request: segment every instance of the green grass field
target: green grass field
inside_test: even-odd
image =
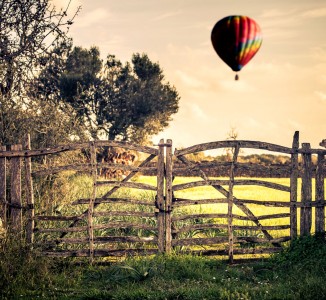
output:
[[[0,239],[0,299],[196,299],[326,299],[326,246],[324,237],[305,237],[285,246],[284,251],[253,263],[230,265],[216,257],[207,257],[179,254],[138,257],[128,257],[116,262],[106,261],[105,265],[96,264],[90,265],[88,259],[39,257],[26,246],[7,238]],[[52,191],[41,195],[39,186],[35,189],[41,198],[36,197],[37,209],[50,213],[57,209],[64,215],[80,214],[88,205],[74,206],[70,205],[74,200],[90,197],[92,182],[87,175],[69,175],[69,180],[59,177]],[[289,201],[288,193],[257,186],[236,186],[234,192],[235,197],[242,199]],[[197,199],[221,197],[212,187],[199,187],[176,192],[175,196],[190,199]],[[226,211],[226,204],[201,205],[175,209],[174,213],[220,213]],[[123,189],[112,195],[154,201],[155,193]],[[250,205],[250,209],[257,215],[263,215],[288,211],[288,208],[280,208]],[[137,177],[136,181],[156,185],[155,177]],[[176,178],[175,184],[198,180],[200,178]],[[289,185],[289,179],[265,179],[277,183]],[[267,222],[288,224],[288,217]],[[100,187],[97,196],[107,193],[108,187]],[[129,205],[121,205],[117,206],[121,210],[132,209]],[[55,201],[51,204],[48,199],[56,195]],[[234,213],[243,214],[238,208],[234,207]],[[288,232],[277,232],[281,235]]]

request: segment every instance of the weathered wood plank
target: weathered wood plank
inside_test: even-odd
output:
[[[260,200],[242,199],[237,199],[233,201],[235,202],[233,203],[241,205],[242,204],[251,204],[267,206],[276,207],[290,207],[291,205],[291,203],[282,201],[264,201]],[[299,204],[294,204],[297,205]]]
[[[22,209],[21,186],[21,168],[22,170],[21,161],[21,157],[15,157],[11,158],[10,165],[11,166],[10,171],[11,186],[10,193],[11,204],[10,217],[10,224],[13,231],[17,233],[22,233]],[[22,149],[22,145],[12,145],[11,148],[12,151],[19,151]]]
[[[290,204],[291,202],[290,211],[291,216],[290,219],[290,223],[291,227],[290,234],[292,239],[296,238],[297,236],[297,208],[295,204],[297,203],[297,198],[298,178],[299,174],[298,165],[298,156],[297,151],[299,147],[299,131],[296,131],[293,137],[293,141],[292,146],[293,152],[291,155],[291,165],[290,186]]]
[[[63,171],[70,171],[89,172],[93,169],[90,163],[85,163],[83,164],[74,164],[63,166],[49,168],[36,171],[35,171],[31,174],[34,176],[41,176],[59,173]],[[158,168],[156,167],[143,167],[126,165],[120,164],[98,163],[96,168],[103,168],[117,170],[129,171],[142,172],[154,171]]]
[[[97,188],[97,169],[96,148],[95,143],[92,142],[90,146],[91,161],[92,169],[92,179],[93,183],[91,199],[90,197],[89,202],[87,219],[87,223],[88,230],[87,228],[89,243],[89,255],[91,262],[93,261],[94,253],[94,232],[93,225],[94,203],[96,198]]]
[[[179,150],[176,150],[175,153],[176,156],[184,155],[199,152],[209,150],[221,148],[229,148],[238,146],[242,148],[261,149],[276,152],[291,154],[292,148],[290,148],[269,143],[257,141],[235,140],[227,140],[225,141],[219,141],[207,143],[200,144]]]
[[[206,214],[193,214],[181,215],[173,216],[172,219],[173,222],[186,220],[191,219],[208,218],[223,219],[223,218],[227,219],[228,218],[228,214],[216,213],[208,213]]]
[[[121,257],[135,255],[152,255],[158,253],[158,249],[124,249],[120,250],[100,249],[95,249],[94,252],[94,257]],[[88,257],[89,255],[89,249],[80,249],[82,250],[49,251],[44,251],[39,254],[43,256],[54,257]]]
[[[152,199],[147,199],[149,200],[144,199],[138,200],[140,199],[124,198],[96,198],[94,202],[94,204],[109,203],[113,204],[118,203],[131,204],[135,205],[154,206],[155,204]],[[88,204],[89,202],[89,198],[85,198],[87,199],[79,199],[75,201],[72,203],[70,204],[73,205]]]
[[[25,193],[27,209],[26,215],[27,219],[26,228],[26,240],[27,244],[32,244],[34,240],[34,228],[35,224],[34,217],[35,213],[34,206],[34,196],[32,176],[32,168],[31,159],[30,157],[26,157],[24,158],[25,164]],[[29,134],[25,136],[24,144],[23,146],[25,150],[31,150],[30,134],[29,136]]]
[[[82,219],[81,217],[76,215],[77,216],[73,216],[55,215],[36,215],[32,218],[35,220],[44,221],[69,221],[85,219],[85,215]]]
[[[165,206],[165,234],[166,232],[165,241],[165,252],[169,254],[171,253],[172,247],[172,212],[173,206],[172,208],[173,202],[173,175],[172,144],[172,140],[168,139],[167,141],[166,150],[166,174],[165,181],[166,179],[165,193],[165,197],[166,201]]]
[[[0,216],[2,223],[2,225],[5,229],[7,226],[7,197],[6,193],[7,187],[7,170],[6,166],[7,160],[4,156],[3,158],[0,158],[0,201],[1,205],[0,210]],[[6,146],[0,146],[0,152],[2,151],[6,151]]]
[[[225,224],[216,224],[206,223],[204,224],[197,224],[186,226],[181,227],[172,229],[172,233],[176,234],[193,231],[203,231],[213,229],[227,229],[229,225]]]
[[[147,224],[143,224],[128,222],[118,222],[114,221],[103,225],[95,225],[93,226],[93,230],[107,229],[118,228],[127,228],[140,229],[152,231],[156,232],[157,231],[157,227],[148,225]],[[35,227],[34,232],[44,233],[55,232],[86,232],[88,227],[86,226],[81,226],[79,227],[73,227],[51,228],[36,228]]]
[[[112,181],[97,181],[97,184],[98,186],[109,185],[120,188],[124,187],[125,188],[132,188],[144,190],[149,190],[156,191],[157,189],[156,187],[151,185],[142,183],[134,182],[113,181]]]
[[[203,186],[217,186],[215,185],[223,186],[228,186],[229,184],[229,180],[200,180],[202,181],[198,181],[181,184],[175,185],[173,187],[173,191],[183,190],[185,189]],[[259,180],[242,179],[244,180],[234,180],[234,185],[254,185],[261,186],[278,190],[288,192],[290,192],[290,187],[284,185],[278,184],[271,182]]]
[[[253,255],[262,254],[268,254],[277,253],[283,250],[283,248],[281,247],[272,247],[268,248],[249,248],[241,249],[235,248],[234,251],[234,255],[253,254]],[[226,249],[202,250],[186,250],[188,249],[181,251],[181,253],[196,255],[215,256],[227,256],[228,254],[228,250]],[[236,263],[240,260],[236,259],[235,261]],[[247,261],[247,259],[244,260]]]
[[[257,247],[253,248],[238,248],[234,250],[234,254],[240,255],[243,254],[268,254],[277,253],[283,250],[283,248],[281,247],[260,248],[255,248]],[[275,242],[274,244],[280,244],[276,242]]]
[[[205,238],[192,238],[176,239],[172,240],[172,246],[180,246],[207,245],[226,243],[228,243],[228,238],[226,235],[225,237],[221,237]]]
[[[289,229],[290,227],[290,225],[273,225],[269,226],[265,225],[263,226],[259,226],[241,225],[235,225],[233,226],[234,230],[253,230],[257,231],[264,230],[280,230]]]
[[[158,211],[157,219],[158,233],[158,249],[162,254],[165,250],[165,212],[164,189],[164,181],[165,177],[164,170],[164,141],[165,140],[161,139],[159,145],[158,157],[157,166],[157,185],[156,204]]]
[[[235,177],[235,164],[236,164],[240,148],[239,144],[237,144],[234,149],[233,157],[231,166],[230,168],[229,181],[228,202],[228,228],[229,248],[229,263],[233,263],[233,252],[234,244],[233,246],[234,241],[233,226],[233,188],[235,184],[234,175]]]
[[[315,195],[315,201],[317,202],[324,201],[325,197],[324,184],[324,170],[325,156],[320,154],[318,156],[316,172],[316,176]],[[316,233],[321,233],[325,232],[325,207],[323,206],[319,206],[321,207],[316,207],[315,214],[315,227]]]
[[[191,199],[173,198],[173,205],[172,203],[173,208],[178,207],[193,205],[212,204],[224,203],[228,203],[228,202],[227,198],[206,199],[201,199],[195,200]]]
[[[105,146],[111,147],[126,148],[124,149],[133,150],[139,152],[141,152],[157,156],[158,154],[158,149],[152,147],[140,145],[135,143],[133,144],[128,142],[108,140],[97,140],[96,142],[95,140],[96,147],[107,147]]]
[[[115,243],[157,243],[157,238],[153,236],[149,237],[127,236],[98,236],[93,239],[94,244]],[[56,239],[52,240],[44,241],[39,245],[41,246],[45,244],[58,244],[62,243],[69,244],[85,244],[89,243],[89,239],[87,238],[65,238],[61,239]]]
[[[239,171],[243,170],[252,171],[262,172],[268,174],[278,174],[285,171],[290,173],[291,168],[287,165],[277,166],[279,165],[273,165],[267,166],[259,165],[251,163],[242,163],[236,162],[234,165],[236,170]],[[204,169],[209,169],[207,168],[213,169],[228,168],[233,163],[231,162],[206,161],[202,162],[194,162],[194,164],[190,166],[181,166],[177,165],[173,170],[173,173],[179,173],[183,171],[194,171]]]
[[[312,202],[312,165],[311,154],[309,153],[310,145],[309,143],[303,143],[302,146],[303,150],[306,150],[306,152],[302,154],[302,158],[303,162],[302,161],[303,171],[302,180],[301,199],[301,203],[308,204]],[[311,230],[312,220],[312,212],[310,207],[302,207],[300,211],[301,211],[300,216],[300,235],[309,235]]]
[[[226,219],[228,218],[228,214],[216,213],[209,213],[205,214],[191,214],[180,216],[175,216],[171,219],[174,221],[177,221],[191,219],[209,218],[216,219]],[[240,220],[249,221],[251,220],[248,216],[233,214],[233,218],[236,219]]]
[[[289,213],[281,213],[277,214],[273,214],[265,215],[257,216],[257,219],[260,220],[274,219],[279,218],[286,218],[291,217],[291,214]]]
[[[116,216],[120,217],[121,216],[141,217],[143,217],[156,218],[155,212],[151,212],[135,211],[115,211],[109,210],[111,211],[98,211],[93,213],[93,216],[96,217]]]
[[[282,243],[291,240],[291,237],[289,236],[284,237],[276,238],[270,240],[265,238],[261,238],[255,237],[246,236],[244,237],[236,237],[235,240],[236,243],[244,243],[242,242],[251,243],[255,243],[259,244],[264,243]]]
[[[66,145],[60,145],[56,147],[42,149],[32,150],[12,149],[9,151],[4,151],[0,152],[0,158],[7,157],[7,158],[16,157],[29,157],[40,156],[44,155],[55,154],[67,151],[72,151],[86,149],[90,147],[90,143],[94,143],[95,147],[102,147],[106,146],[111,147],[118,147],[145,153],[157,156],[158,150],[151,147],[143,146],[132,144],[126,142],[110,141],[94,141],[96,142],[84,143],[73,143]]]

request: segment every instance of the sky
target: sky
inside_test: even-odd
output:
[[[238,133],[238,139],[268,142],[285,146],[291,146],[294,132],[298,130],[300,134],[300,142],[311,143],[312,148],[320,148],[319,144],[326,136],[326,0],[320,0],[173,0],[73,0],[70,9],[71,14],[80,4],[82,8],[69,32],[76,46],[89,47],[98,46],[103,58],[112,53],[123,62],[130,61],[133,53],[146,53],[153,62],[158,62],[162,69],[167,82],[174,86],[180,95],[179,112],[175,114],[168,128],[153,138],[153,142],[157,143],[161,138],[172,139],[175,147],[187,147],[197,144],[227,139],[232,128]],[[239,72],[240,80],[234,81],[234,72],[215,54],[210,39],[211,31],[217,21],[228,15],[246,15],[253,19],[260,25],[263,36],[263,42],[258,54]],[[59,7],[69,2],[68,0],[52,0]]]

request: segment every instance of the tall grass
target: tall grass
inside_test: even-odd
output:
[[[281,253],[275,255],[270,259],[254,263],[237,265],[229,265],[222,261],[206,257],[186,255],[160,255],[148,257],[136,257],[127,259],[123,262],[106,265],[97,265],[77,264],[70,260],[43,260],[35,257],[30,253],[18,251],[19,257],[11,255],[12,270],[8,270],[9,264],[4,261],[4,248],[0,253],[1,257],[0,272],[1,281],[0,298],[5,299],[151,299],[258,299],[326,299],[326,287],[324,283],[326,279],[326,248],[325,237],[302,237],[295,241]],[[8,249],[13,254],[14,247]]]
[[[104,265],[93,265],[73,259],[54,259],[37,256],[29,247],[5,234],[0,240],[0,299],[168,299],[326,299],[326,293],[326,246],[324,237],[305,237],[292,242],[283,252],[256,263],[236,265],[227,265],[224,261],[200,256],[182,255],[158,255],[147,257],[126,257],[123,261]],[[65,177],[59,177],[53,187],[58,190],[43,194],[41,187],[37,188],[37,209],[45,214],[50,213],[68,215],[79,215],[88,205],[70,205],[77,199],[90,197],[92,182],[88,175],[65,174]],[[240,186],[235,188],[235,196],[240,199],[247,199],[289,201],[288,193],[257,187]],[[211,186],[175,192],[176,197],[195,199],[221,197]],[[203,205],[176,208],[173,213],[218,213],[226,211],[226,204]],[[155,194],[127,189],[118,192],[113,196],[131,197],[154,202]],[[269,208],[251,204],[250,209],[257,215],[283,212],[284,208]],[[135,209],[127,204],[114,207],[104,203],[99,209],[118,209],[122,210]],[[156,177],[138,177],[136,181],[156,185]],[[198,178],[176,178],[174,183],[183,183],[200,179]],[[273,182],[289,185],[288,179],[272,179]],[[117,227],[115,232],[107,231],[102,234],[125,234]],[[108,187],[101,187],[98,192],[98,197],[107,192]],[[226,233],[209,231],[207,235],[220,235]],[[44,222],[44,226],[60,226],[57,224]],[[104,218],[97,221],[101,222],[113,221]],[[234,212],[238,214],[243,213],[235,207]],[[288,219],[280,219],[279,223],[288,222]],[[138,234],[144,235],[153,233],[142,232]],[[61,196],[52,201],[54,195]],[[42,242],[42,235],[36,237]],[[48,201],[47,207],[42,201]],[[139,206],[139,210],[148,208]],[[252,232],[242,234],[253,234]]]
[[[46,189],[46,194],[39,194],[38,201],[38,207],[48,213],[67,215],[78,215],[87,210],[88,205],[70,205],[79,198],[90,198],[92,188],[92,181],[89,175],[77,174],[67,172],[58,177],[52,187],[53,192]],[[127,204],[101,204],[97,210],[104,211],[139,211],[154,212],[155,192],[141,191],[135,189],[119,188],[111,197],[133,198],[152,203],[152,207]],[[289,202],[290,193],[259,186],[234,186],[234,196],[239,199],[265,200]],[[172,216],[190,214],[207,214],[220,213],[227,214],[227,203],[219,204],[201,204],[173,208]],[[200,203],[200,199],[219,198],[224,197],[211,186],[203,186],[175,192],[174,197],[196,200]],[[117,236],[132,235],[141,237],[156,236],[155,232],[140,229],[126,228],[112,228],[94,231],[97,236],[106,236],[110,235]],[[156,218],[143,218],[127,216],[122,217],[112,216],[94,218],[94,225],[106,224],[112,222],[131,222],[156,226]],[[197,237],[204,237],[227,236],[227,230],[214,228],[205,230],[192,230],[179,234],[178,238]],[[269,207],[261,205],[247,204],[246,206],[257,216],[272,214],[289,213],[289,207]],[[193,224],[213,223],[227,225],[227,219],[200,218],[175,222],[174,226],[181,227]],[[260,222],[263,226],[284,225],[289,224],[289,217],[283,218],[261,220]],[[235,231],[235,236],[245,236],[264,237],[261,231],[252,229],[244,229]],[[41,221],[38,226],[47,228],[52,227],[67,227],[72,222],[66,221],[55,222]],[[156,177],[144,176],[138,176],[134,180],[138,182],[156,186]],[[201,180],[199,177],[176,177],[173,184],[178,184]],[[274,238],[287,236],[291,235],[289,229],[269,231]],[[289,178],[274,178],[272,179],[259,179],[289,186]],[[233,225],[251,226],[255,225],[250,221],[234,220]],[[104,195],[111,187],[100,186],[97,191],[97,197]],[[69,233],[66,237],[87,237],[87,231],[76,233]],[[41,234],[36,237],[42,242],[51,237],[51,234]],[[242,216],[246,214],[234,204],[233,213]],[[73,248],[80,249],[88,245],[74,245]],[[140,247],[144,244],[128,244],[128,247],[135,246]],[[79,226],[87,226],[86,220],[80,222]],[[122,248],[122,244],[115,244],[115,248]],[[299,180],[298,191],[299,198],[301,186]],[[314,208],[313,211],[313,227],[314,231]],[[49,202],[45,208],[43,202]],[[106,247],[99,244],[97,248]],[[298,208],[298,223],[300,211]],[[50,198],[56,201],[46,200]],[[67,246],[70,250],[72,246]]]

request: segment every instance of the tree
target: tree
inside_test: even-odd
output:
[[[54,49],[58,49],[58,45],[68,47],[71,42],[67,35],[67,31],[78,11],[69,19],[67,12],[70,2],[69,0],[67,8],[57,11],[49,0],[1,0],[0,5],[0,119],[1,144],[17,143],[20,137],[28,131],[38,142],[43,135],[43,143],[48,144],[57,141],[58,136],[52,140],[54,128],[49,128],[56,123],[61,128],[57,132],[63,132],[62,126],[75,123],[75,117],[71,112],[63,118],[63,112],[58,111],[56,107],[50,104],[45,105],[40,102],[40,98],[48,96],[45,94],[39,95],[39,90],[35,88],[35,77],[49,64],[56,54]],[[62,122],[53,119],[53,124],[49,123],[49,112],[52,112],[51,118],[57,117]],[[67,129],[65,135],[61,136],[61,140],[69,137],[71,130]],[[52,132],[51,135],[44,136],[45,132]],[[48,95],[53,95],[53,91],[48,91]],[[65,117],[71,117],[70,121]]]
[[[76,47],[68,55],[64,69],[59,80],[60,97],[56,97],[63,105],[68,104],[72,106],[79,117],[85,123],[91,136],[97,138],[105,135],[108,139],[139,142],[144,142],[167,126],[178,109],[179,96],[175,88],[165,81],[163,72],[158,63],[153,63],[146,54],[134,54],[130,63],[124,64],[113,55],[108,55],[105,62],[101,61],[98,48],[93,47],[89,50]],[[48,72],[43,72],[40,77],[44,77],[43,82],[48,76]]]
[[[61,95],[65,100],[67,102],[72,104],[74,103],[74,99],[77,95],[81,86],[83,90],[90,88],[90,86],[98,81],[98,75],[101,70],[102,66],[102,61],[100,58],[100,53],[98,47],[91,47],[90,50],[84,49],[81,47],[74,47],[71,53],[70,52],[66,62],[64,71],[60,79],[60,85]]]
[[[0,89],[1,94],[15,96],[14,92],[19,95],[24,90],[24,86],[33,80],[35,73],[39,71],[43,64],[42,55],[49,52],[54,45],[60,41],[62,43],[68,39],[66,33],[67,28],[73,23],[72,19],[67,19],[67,9],[58,11],[51,4],[50,0],[2,0],[0,4],[0,12],[1,16],[0,29],[0,60],[1,64],[0,75],[1,78]]]

